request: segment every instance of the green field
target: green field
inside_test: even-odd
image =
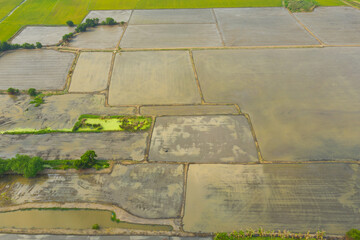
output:
[[[28,0],[23,4],[10,16],[0,23],[0,41],[5,41],[11,38],[22,26],[31,25],[64,25],[67,20],[72,20],[76,24],[80,23],[90,10],[132,9],[152,9],[175,8],[199,8],[232,7],[279,7],[283,4],[281,0],[194,0]],[[22,1],[20,0],[0,0],[0,17],[5,16]],[[323,6],[331,6],[344,5],[341,0],[318,0],[318,3]]]

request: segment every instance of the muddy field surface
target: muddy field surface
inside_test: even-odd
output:
[[[224,39],[226,46],[261,46],[284,45],[310,45],[319,44],[301,25],[297,23],[295,19],[291,16],[285,8],[237,8],[233,9],[213,9],[219,22],[219,27]]]
[[[83,22],[85,22],[87,18],[88,19],[98,18],[100,22],[105,21],[107,17],[113,18],[116,22],[121,23],[122,21],[124,22],[128,22],[132,12],[132,10],[98,10],[96,11],[90,11],[90,13],[84,18]]]
[[[140,114],[145,115],[157,116],[168,115],[202,115],[225,114],[238,114],[238,111],[234,105],[187,105],[189,106],[183,105],[185,106],[142,106],[140,109]]]
[[[129,25],[120,44],[120,48],[171,48],[198,47],[213,47],[222,46],[221,38],[215,24],[155,24],[151,25]]]
[[[20,34],[15,37],[12,41],[13,44],[21,44],[25,43],[36,44],[36,42],[40,42],[43,46],[50,45],[55,45],[59,43],[62,39],[62,36],[71,32],[74,32],[75,27],[58,26],[54,26],[50,27],[46,26],[28,26],[21,31]]]
[[[109,96],[109,104],[113,106],[121,105],[148,104],[182,104],[201,103],[201,101],[190,59],[188,52],[184,51],[144,51],[142,52],[125,52],[117,54],[114,65],[114,69],[110,83]]]
[[[360,48],[313,48],[309,49],[283,49],[198,51],[194,51],[195,63],[205,101],[214,103],[229,102],[237,103],[243,111],[250,115],[263,157],[266,161],[338,160],[360,160],[360,124],[359,120],[360,98],[359,92],[360,88],[360,70],[358,66],[360,59]]]
[[[150,161],[190,162],[195,163],[222,163],[231,162],[231,163],[258,162],[257,153],[253,137],[247,121],[244,116],[194,116],[181,117],[175,116],[173,117],[160,117],[156,119],[155,127],[152,136],[149,158]]]
[[[98,26],[94,28],[88,28],[85,33],[84,31],[72,39],[69,44],[70,47],[78,48],[93,49],[111,49],[116,48],[117,45],[123,32],[123,28],[118,25],[113,26]]]
[[[76,54],[71,53],[59,52],[51,50],[17,50],[15,51],[10,51],[1,56],[0,57],[0,90],[6,90],[11,87],[22,90],[26,90],[30,88],[34,88],[42,90],[62,90],[65,86],[67,76]]]
[[[138,25],[159,24],[190,24],[203,23],[201,24],[208,23],[215,23],[215,19],[212,13],[212,9],[156,9],[154,10],[134,10],[133,15],[132,13],[130,24],[134,25],[134,24]]]
[[[295,13],[295,16],[299,18],[301,22],[305,24],[314,34],[327,44],[342,45],[360,44],[360,31],[356,31],[355,29],[360,29],[360,11],[356,9],[349,7],[320,7],[309,13]]]
[[[5,192],[12,199],[10,205],[31,202],[68,202],[97,203],[114,204],[136,216],[144,218],[178,218],[180,214],[183,190],[183,165],[146,164],[148,165],[134,165],[130,166],[116,165],[111,174],[82,175],[72,174],[65,175],[53,174],[46,176],[41,176],[34,179],[26,179],[21,177],[15,176],[0,179],[1,192]]]
[[[303,164],[281,165],[277,164],[257,165],[190,165],[188,175],[184,222],[184,231],[218,232],[226,231],[231,232],[241,226],[242,229],[257,229],[260,225],[264,230],[283,229],[293,232],[305,232],[310,231],[315,232],[320,229],[326,231],[326,234],[343,233],[352,228],[356,228],[360,220],[360,192],[358,186],[360,182],[359,165],[335,164]]]
[[[69,90],[71,92],[91,92],[104,90],[107,87],[109,71],[113,53],[109,52],[84,52],[81,53],[76,65],[76,67],[71,80],[71,84]]]
[[[37,107],[28,103],[31,101],[30,97],[22,95],[23,96],[13,97],[6,95],[0,95],[0,102],[2,103],[0,106],[0,131],[5,131],[19,129],[35,129],[37,130],[46,128],[57,129],[72,129],[74,125],[82,114],[107,115],[133,115],[135,112],[135,108],[119,107],[105,107],[105,95],[67,94],[65,95],[55,95],[44,98],[45,103]]]
[[[45,160],[68,159],[68,160],[79,159],[87,150],[94,150],[100,160],[132,160],[139,161],[144,159],[145,151],[147,142],[148,134],[147,132],[136,133],[124,132],[102,132],[100,133],[61,133],[39,134],[35,135],[31,134],[24,134],[10,135],[4,134],[0,135],[0,158],[11,158],[18,154],[41,157]]]

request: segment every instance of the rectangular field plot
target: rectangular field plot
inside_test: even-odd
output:
[[[134,10],[133,15],[132,13],[130,24],[144,25],[153,24],[178,24],[187,23],[191,24],[202,23],[216,23],[211,9],[164,9],[160,10],[156,9],[157,10]]]
[[[155,104],[182,104],[201,103],[200,95],[198,91],[194,74],[188,53],[184,51],[145,51],[141,52],[123,52],[117,55],[115,60],[113,72],[109,90],[109,104],[114,106],[117,105],[131,105],[142,104],[146,105]]]
[[[313,12],[305,13],[295,13],[296,17],[298,17],[302,23],[303,23],[316,35],[324,42],[328,44],[343,45],[360,44],[360,11],[356,9],[349,7],[318,7]]]
[[[185,105],[181,106],[144,106],[140,108],[140,114],[147,116],[155,116],[178,115],[204,115],[225,114],[223,115],[230,114],[238,114],[239,112],[234,105]]]
[[[223,50],[203,51],[194,51],[193,55],[202,91],[206,102],[215,103],[237,103],[242,111],[249,114],[259,143],[260,149],[265,160],[270,161],[342,160],[360,160],[360,80],[360,48],[334,48],[264,49]]]
[[[21,31],[12,41],[13,44],[21,44],[25,43],[36,44],[34,43],[39,42],[43,45],[55,45],[59,43],[62,39],[62,36],[69,33],[74,31],[74,27],[58,26],[49,27],[43,26],[28,26]]]
[[[117,22],[119,23],[123,21],[124,22],[128,22],[131,14],[132,10],[100,10],[98,11],[90,11],[90,13],[84,18],[83,22],[87,21],[85,20],[87,19],[98,18],[99,20],[99,22],[105,21],[108,17],[112,18]]]
[[[157,24],[153,25],[129,25],[120,44],[121,48],[168,48],[172,47],[176,48],[187,47],[211,47],[222,46],[221,38],[215,24]]]
[[[156,119],[155,127],[152,136],[149,158],[150,161],[188,162],[195,163],[232,163],[257,162],[258,160],[254,141],[247,119],[243,116],[188,116],[184,117],[174,116],[172,117],[160,117]]]
[[[111,49],[116,48],[117,45],[123,32],[123,27],[116,25],[114,26],[98,26],[94,28],[88,28],[86,32],[82,32],[69,42],[69,47],[80,48],[104,49]]]
[[[356,228],[360,221],[360,191],[358,187],[360,183],[360,167],[356,164],[351,165],[343,164],[294,164],[290,165],[280,164],[254,165],[190,165],[189,170],[185,205],[184,230],[194,232],[231,232],[235,229],[257,229],[261,227],[265,230],[284,229],[294,232],[302,232],[324,230],[328,234],[342,234],[352,228]]]
[[[112,56],[113,53],[109,52],[82,52],[77,62],[75,70],[71,80],[71,84],[69,90],[71,92],[91,92],[104,90],[107,86],[108,78]]]
[[[183,184],[184,173],[182,165],[170,164],[137,164],[128,166],[120,165],[115,165],[111,174],[53,174],[38,176],[30,180],[24,178],[19,176],[11,176],[4,178],[0,178],[0,189],[4,189],[7,186],[6,190],[12,200],[10,204],[14,205],[23,204],[29,202],[69,202],[113,204],[123,209],[131,214],[141,218],[179,218],[183,199]]]
[[[283,45],[310,45],[319,44],[319,42],[314,38],[290,15],[286,9],[282,8],[237,8],[233,9],[216,9],[214,10],[219,23],[220,30],[223,36],[226,46],[260,46]]]
[[[0,57],[0,89],[5,90],[11,87],[23,90],[34,88],[42,90],[62,90],[65,86],[67,75],[70,68],[75,57],[75,54],[71,53],[59,52],[51,50],[18,50],[16,51],[8,52]]]
[[[148,133],[113,132],[102,132],[100,133],[56,133],[32,135],[33,134],[10,135],[4,134],[0,135],[0,149],[2,149],[0,156],[2,158],[11,158],[18,154],[25,154],[31,156],[36,156],[41,157],[46,160],[65,159],[78,159],[88,150],[94,150],[98,156],[98,159],[111,160],[143,160],[146,146],[146,140],[148,136]]]

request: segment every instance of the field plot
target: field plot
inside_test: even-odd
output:
[[[356,9],[349,7],[319,7],[314,10],[314,12],[306,13],[295,13],[296,17],[297,17],[312,31],[324,42],[328,44],[341,45],[347,45],[356,44],[360,45],[360,31],[357,30],[360,29],[360,11]]]
[[[0,89],[5,90],[11,87],[23,90],[33,88],[44,90],[60,90],[64,88],[68,72],[75,57],[75,54],[71,53],[59,52],[51,50],[20,50],[9,52],[0,57]]]
[[[111,174],[101,174],[83,175],[71,174],[63,175],[53,174],[44,176],[40,176],[35,179],[29,180],[19,177],[0,178],[0,186],[2,190],[8,184],[7,193],[12,198],[12,204],[20,204],[28,202],[77,202],[114,204],[134,215],[145,218],[174,218],[179,217],[181,208],[183,189],[183,165],[153,164],[142,164],[126,166],[116,164]]]
[[[140,114],[147,116],[152,116],[173,115],[202,115],[225,114],[238,114],[238,110],[236,109],[234,105],[185,105],[183,106],[142,106],[140,109]]]
[[[105,49],[111,49],[116,48],[117,45],[123,32],[123,27],[117,26],[98,26],[94,28],[88,28],[86,32],[81,33],[74,38],[74,39],[70,41],[69,46],[76,48],[82,48]]]
[[[98,159],[109,160],[120,160],[124,159],[129,160],[143,160],[146,146],[146,140],[149,134],[143,132],[139,133],[121,132],[103,132],[101,133],[62,133],[42,134],[34,135],[30,134],[14,135],[8,135],[4,134],[0,135],[0,150],[1,148],[0,158],[9,158],[13,157],[17,154],[25,154],[31,156],[37,156],[46,160],[67,159],[69,160],[78,159],[88,150],[94,150],[98,156]]]
[[[91,92],[104,90],[107,86],[108,78],[112,56],[112,52],[82,52],[77,62],[75,70],[71,80],[71,84],[69,90],[71,92]]]
[[[244,116],[196,116],[181,117],[176,116],[172,117],[160,117],[156,119],[155,128],[152,137],[149,158],[150,161],[188,162],[197,163],[216,163],[235,162],[239,163],[250,162],[258,162],[257,153],[253,137],[247,121]]]
[[[65,95],[56,95],[43,98],[46,102],[38,107],[35,107],[29,103],[31,99],[27,96],[20,96],[15,99],[7,95],[0,95],[0,123],[0,131],[6,131],[20,129],[29,129],[38,130],[47,128],[56,129],[72,129],[74,125],[82,114],[107,115],[131,115],[135,114],[135,108],[119,107],[113,107],[109,108],[105,107],[105,95],[67,94]]]
[[[38,42],[42,43],[42,45],[55,45],[59,43],[62,39],[62,36],[69,33],[74,31],[74,27],[56,26],[52,27],[40,26],[29,26],[22,30],[20,34],[15,37],[12,41],[13,44],[18,44],[29,43],[34,44]]]
[[[341,164],[297,164],[287,165],[283,164],[249,165],[190,165],[189,169],[187,187],[185,207],[184,226],[185,231],[217,232],[224,231],[231,232],[239,227],[257,229],[260,225],[264,230],[279,229],[285,229],[292,232],[304,232],[308,231],[315,232],[320,229],[326,231],[326,234],[341,233],[345,232],[349,229],[357,227],[360,220],[360,201],[359,197],[360,191],[357,187],[360,183],[360,167],[356,164],[351,165]]]
[[[233,102],[238,104],[243,112],[249,113],[252,121],[264,160],[273,161],[327,160],[360,160],[360,121],[360,94],[360,69],[357,65],[360,61],[360,48],[335,48],[287,49],[270,49],[198,51],[194,52],[195,63],[205,101],[210,102]]]
[[[162,10],[134,10],[131,19],[130,24],[146,25],[151,24],[179,24],[212,23],[216,23],[211,9],[164,9]]]
[[[314,38],[290,15],[286,9],[282,8],[237,8],[235,9],[216,9],[214,10],[219,23],[220,30],[224,38],[225,44],[227,46],[254,46],[289,45],[314,45],[320,43]]]
[[[0,12],[0,22],[14,9],[24,0],[16,0],[12,1],[4,0],[0,0],[0,7],[1,5]]]
[[[121,48],[168,48],[173,47],[177,48],[186,47],[211,47],[222,46],[220,35],[215,24],[156,24],[152,25],[129,25],[120,44]]]
[[[128,22],[131,14],[132,12],[132,10],[102,10],[100,11],[90,11],[88,15],[84,18],[83,22],[85,22],[87,18],[88,19],[98,18],[100,23],[101,22],[104,21],[109,17],[113,18],[115,21],[119,23],[123,21],[124,22]]]
[[[201,103],[200,96],[196,84],[194,73],[190,62],[190,58],[187,51],[146,51],[142,52],[124,52],[117,55],[115,60],[113,72],[109,90],[109,105],[162,104],[184,104]]]

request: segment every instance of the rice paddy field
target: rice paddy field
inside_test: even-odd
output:
[[[227,0],[223,1],[215,0],[199,0],[195,1],[191,0],[125,0],[118,1],[112,0],[26,0],[23,5],[21,0],[8,1],[0,0],[0,41],[7,41],[24,26],[29,25],[65,25],[67,20],[71,20],[76,24],[80,23],[90,10],[105,10],[128,9],[155,9],[178,8],[215,8],[238,7],[278,7],[282,6],[282,0]],[[321,6],[332,6],[345,5],[341,0],[317,0]],[[6,16],[20,4],[22,4],[9,16]]]

